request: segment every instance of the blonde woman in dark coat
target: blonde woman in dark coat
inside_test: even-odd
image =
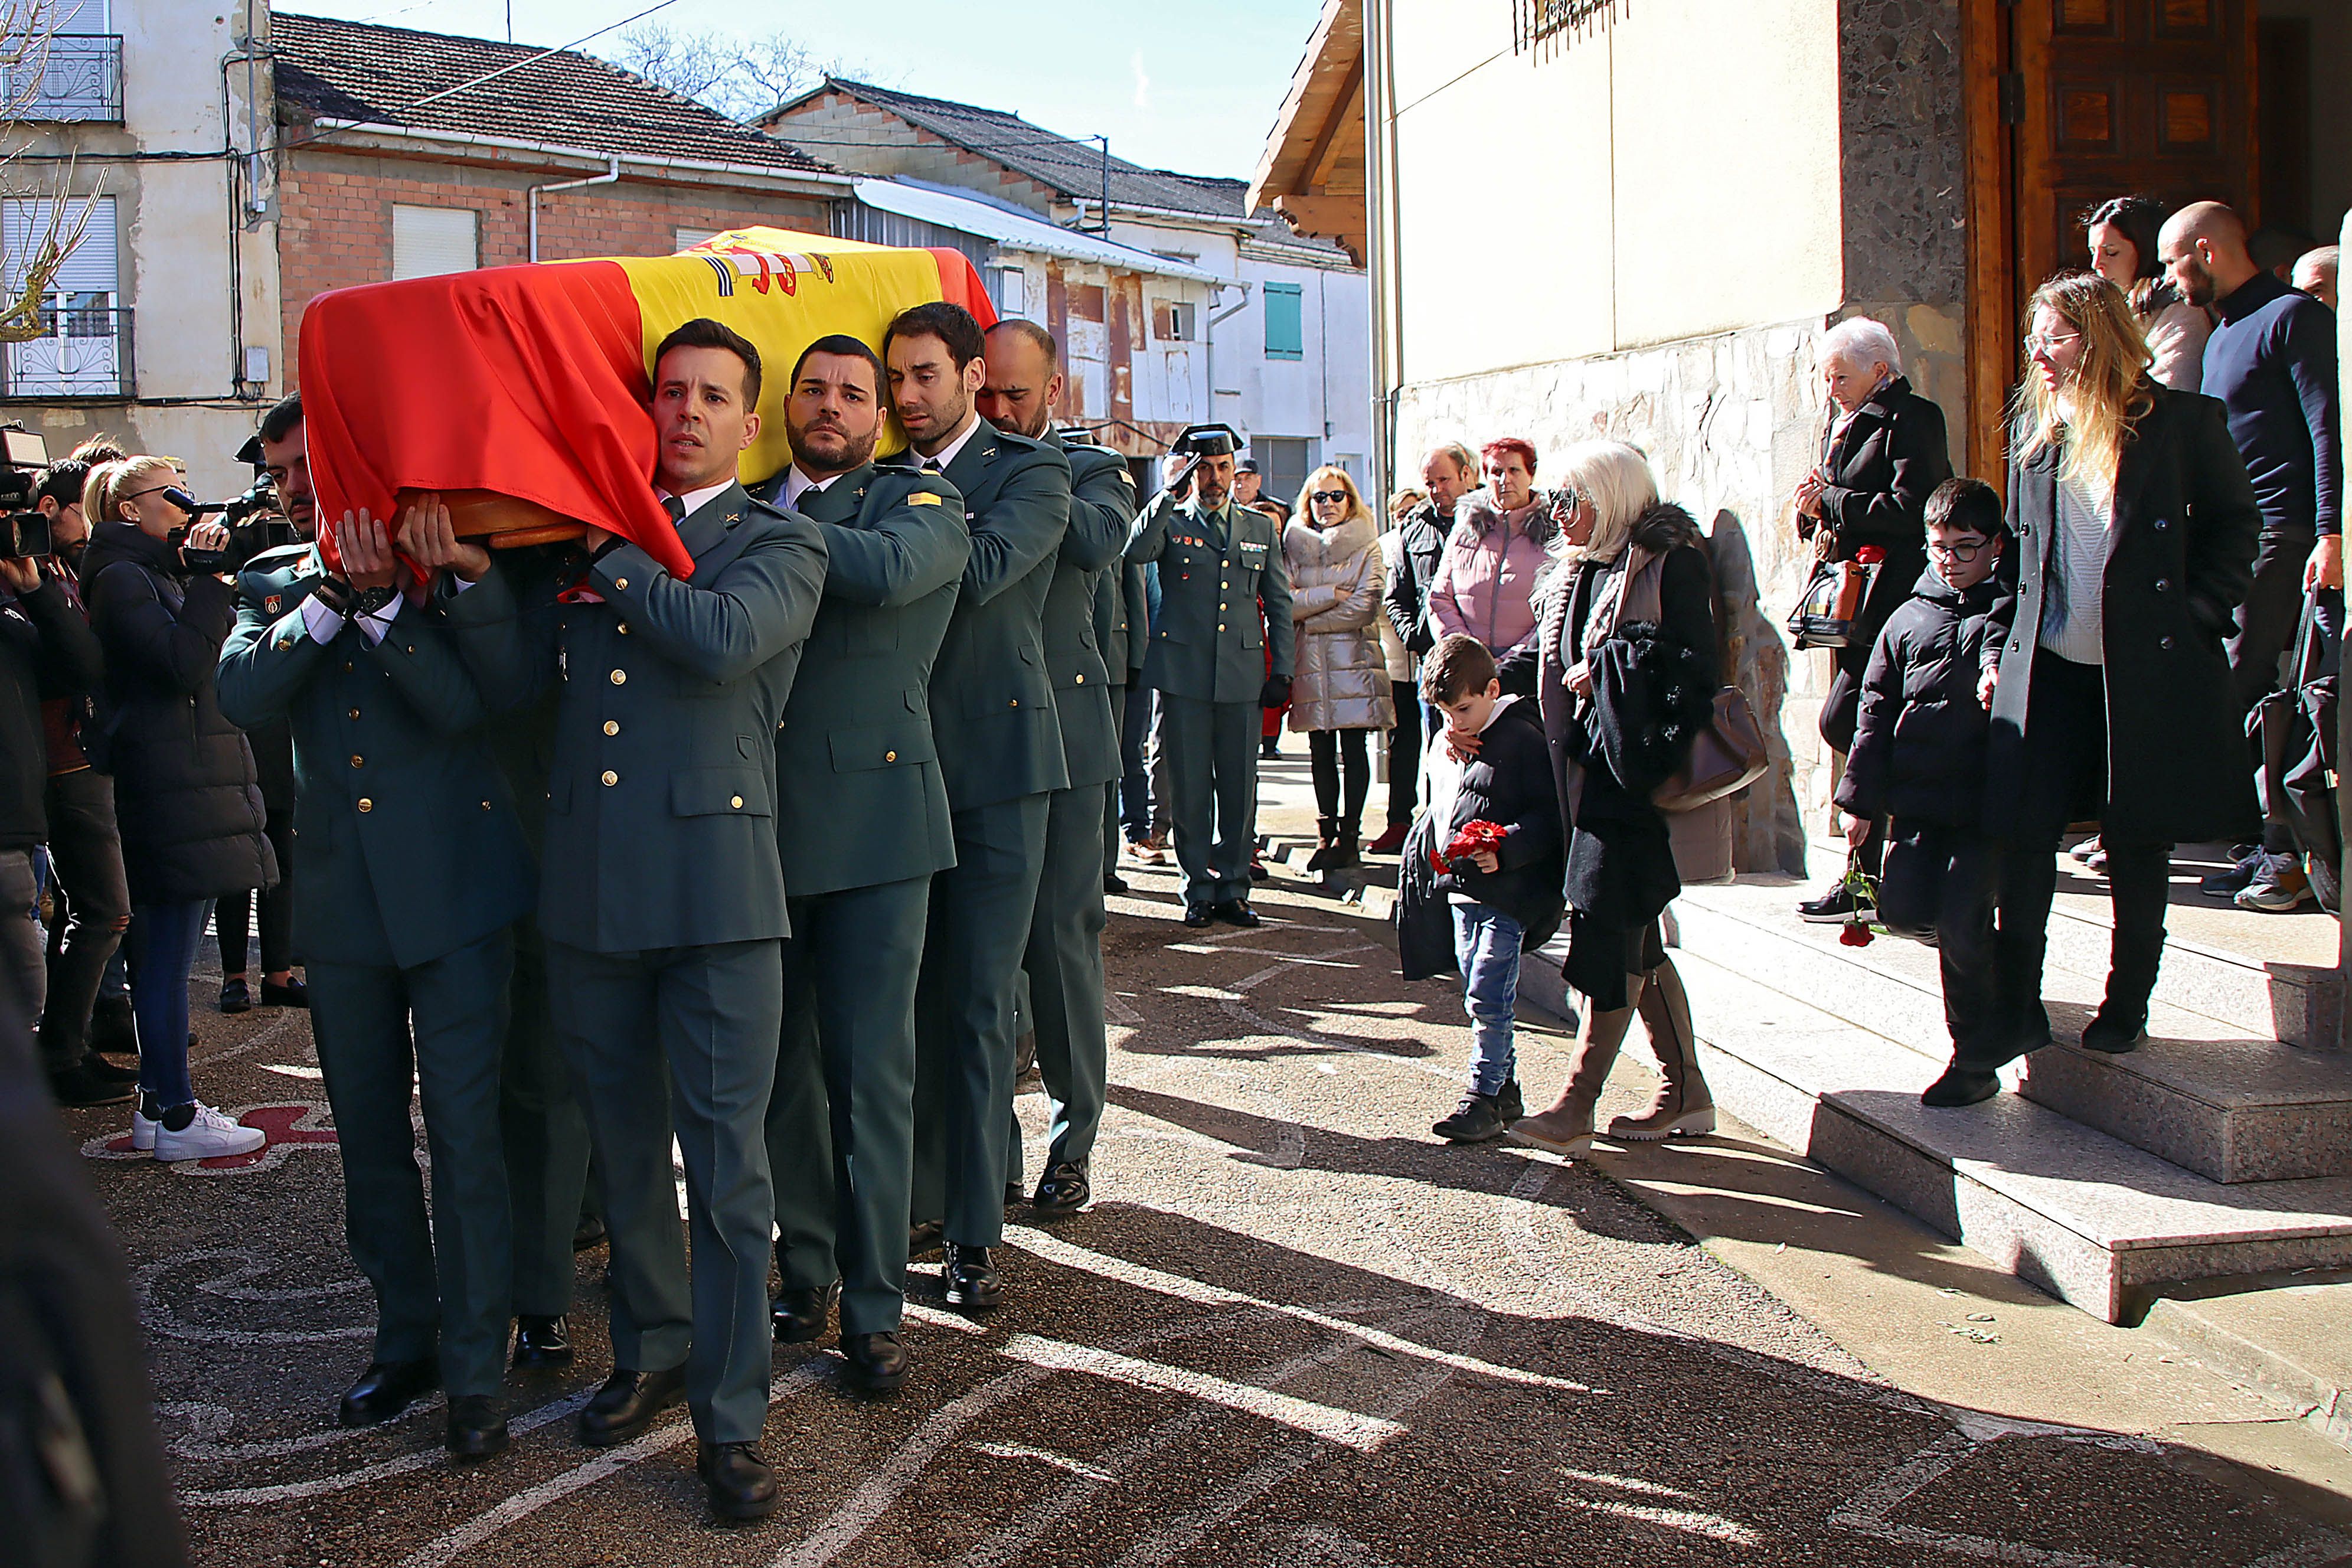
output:
[[[1307,736],[1318,811],[1318,847],[1308,866],[1315,870],[1360,865],[1358,834],[1370,783],[1369,734],[1391,728],[1396,721],[1392,688],[1380,637],[1383,566],[1376,525],[1349,474],[1328,465],[1310,474],[1283,539],[1297,637],[1297,668],[1291,690],[1290,728]]]

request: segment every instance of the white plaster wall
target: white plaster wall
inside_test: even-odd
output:
[[[1240,395],[1219,397],[1219,416],[1248,436],[1306,438],[1318,462],[1346,456],[1359,479],[1368,478],[1370,395],[1369,287],[1364,273],[1281,263],[1244,256],[1240,262],[1240,279],[1250,286],[1247,307],[1218,327],[1217,375],[1219,388]],[[1303,357],[1297,361],[1269,359],[1265,354],[1264,288],[1267,282],[1295,283],[1300,289]]]

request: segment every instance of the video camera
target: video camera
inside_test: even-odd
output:
[[[45,438],[13,424],[0,429],[0,558],[25,559],[53,554],[54,544],[49,519],[34,505],[37,476],[49,462]]]

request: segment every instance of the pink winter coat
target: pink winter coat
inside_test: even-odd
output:
[[[1428,591],[1427,605],[1438,635],[1467,634],[1498,655],[1531,640],[1538,624],[1531,596],[1538,575],[1549,562],[1548,546],[1552,526],[1541,497],[1522,510],[1507,516],[1496,509],[1491,492],[1482,489],[1464,498]]]

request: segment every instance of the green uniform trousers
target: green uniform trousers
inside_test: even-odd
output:
[[[1108,1056],[1101,937],[1107,922],[1100,871],[1102,817],[1098,801],[1116,786],[1093,784],[1052,795],[1039,891],[1024,960],[1039,1070],[1052,1108],[1047,1164],[1087,1163],[1104,1110]],[[1018,1145],[1007,1165],[1018,1181]]]
[[[1248,873],[1254,836],[1262,710],[1255,702],[1215,702],[1161,692],[1160,735],[1170,784],[1173,848],[1186,877],[1185,900],[1189,906],[1247,899],[1253,887]]]
[[[336,1127],[344,1173],[347,1239],[355,1263],[375,1289],[379,1318],[373,1359],[411,1362],[438,1355],[443,1384],[449,1394],[496,1394],[502,1387],[511,1302],[512,1226],[499,1127],[499,1087],[512,950],[510,933],[501,931],[414,968],[312,963],[307,965],[315,1042]],[[434,1184],[429,1222],[410,1115],[412,1071],[423,1110]]]
[[[1105,879],[1118,875],[1123,835],[1120,824],[1120,785],[1125,774],[1126,752],[1121,750],[1121,776],[1110,782],[1105,792],[1105,808],[1102,826],[1102,869]],[[1123,738],[1126,732],[1126,712],[1129,692],[1125,686],[1114,685],[1110,689],[1113,716],[1113,733]]]
[[[933,875],[917,1005],[917,1071],[914,1215],[944,1220],[946,1239],[969,1247],[1001,1245],[1013,1089],[1013,990],[1036,900],[1051,796],[1039,794],[952,813],[958,865]]]
[[[698,1436],[710,1444],[758,1440],[765,1426],[772,1352],[767,1282],[774,1206],[763,1132],[782,1017],[780,942],[774,939],[598,954],[551,940],[546,948],[556,1031],[580,1086],[597,1152],[602,1203],[610,1234],[611,1334],[615,1369],[653,1372],[685,1365],[688,1399]],[[685,1163],[694,1261],[690,1283],[670,1152],[673,1131]]]
[[[513,1310],[518,1315],[553,1316],[569,1311],[577,1271],[573,1245],[588,1174],[590,1141],[586,1122],[557,1042],[550,1005],[544,944],[534,920],[527,917],[514,927],[514,963],[500,1090],[500,1119],[512,1217],[514,1257],[512,1279]]]
[[[783,942],[783,1019],[774,1087],[764,1127],[775,1188],[778,1272],[786,1289],[819,1289],[841,1279],[841,1329],[844,1335],[898,1331],[902,1317],[913,1149],[916,979],[923,953],[931,878],[918,878],[788,900],[792,936]]]

